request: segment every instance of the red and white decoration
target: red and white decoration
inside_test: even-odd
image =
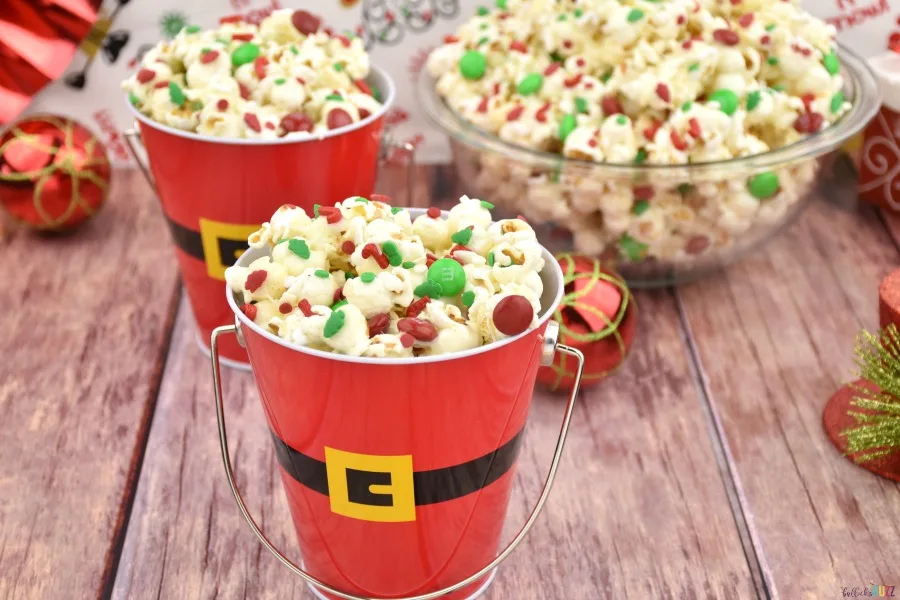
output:
[[[869,203],[893,210],[900,210],[900,54],[892,51],[871,59],[870,64],[877,73],[882,94],[883,106],[877,116],[867,127],[864,134],[864,143],[860,166],[860,197]]]

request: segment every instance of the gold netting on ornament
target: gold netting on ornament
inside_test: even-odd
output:
[[[634,301],[624,281],[601,270],[600,261],[592,260],[593,268],[591,272],[576,272],[575,261],[571,253],[562,253],[555,256],[562,266],[563,264],[564,286],[572,284],[577,280],[586,280],[590,283],[581,290],[574,290],[564,295],[559,306],[554,313],[554,318],[560,326],[561,340],[567,335],[569,339],[581,342],[593,343],[613,337],[619,349],[620,355],[624,359],[627,348],[619,329],[627,313],[630,304]],[[597,283],[602,280],[619,289],[622,298],[618,311],[613,319],[595,307],[588,304],[580,303],[579,300],[590,292]],[[606,326],[601,330],[584,334],[573,331],[564,322],[561,311],[566,308],[572,308],[592,313],[605,321]],[[558,366],[555,362],[550,367],[557,376],[550,386],[551,391],[557,389],[564,378],[573,375],[566,369],[568,355],[562,353]],[[603,378],[616,371],[624,361],[622,359],[614,369],[597,373],[584,373],[581,378],[586,381],[595,381]]]
[[[105,193],[107,189],[107,184],[90,167],[108,165],[108,158],[102,153],[98,156],[94,156],[94,150],[98,142],[92,135],[85,143],[83,151],[86,157],[77,169],[71,158],[71,150],[74,146],[75,122],[48,115],[33,115],[25,118],[30,122],[44,122],[65,134],[64,146],[47,146],[41,143],[38,135],[25,133],[18,125],[12,127],[3,137],[12,133],[12,137],[0,146],[0,157],[14,144],[20,143],[48,155],[48,160],[45,166],[40,169],[22,172],[0,173],[0,182],[34,182],[34,189],[32,199],[35,210],[42,220],[41,228],[54,228],[65,223],[79,207],[90,217],[95,213],[95,209],[82,200],[78,183],[83,179],[92,183]],[[72,192],[71,200],[65,212],[55,219],[45,210],[42,200],[42,191],[47,182],[58,173],[66,174],[72,181]],[[61,147],[67,150],[60,164],[56,164],[56,156]]]

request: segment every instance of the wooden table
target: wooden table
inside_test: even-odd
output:
[[[819,421],[825,400],[852,374],[852,345],[858,329],[876,327],[877,283],[899,261],[900,225],[870,209],[850,210],[817,200],[787,232],[763,250],[718,275],[681,288],[639,292],[639,338],[624,370],[582,394],[556,488],[530,538],[501,569],[486,598],[526,600],[625,598],[774,598],[811,600],[841,598],[843,590],[875,584],[900,585],[900,488],[841,459],[824,435]],[[112,198],[98,218],[74,235],[47,238],[14,229],[1,241],[3,272],[0,354],[0,599],[114,598],[118,599],[311,598],[311,594],[256,543],[231,498],[220,463],[208,360],[198,349],[167,232],[156,201],[137,172],[116,173]],[[251,375],[227,369],[224,373],[233,457],[251,509],[278,544],[297,552],[275,460]],[[563,398],[538,391],[516,481],[507,534],[523,521],[539,489],[561,419]],[[456,183],[449,168],[418,168],[416,204],[450,198]],[[399,190],[402,174],[387,173],[379,191]]]

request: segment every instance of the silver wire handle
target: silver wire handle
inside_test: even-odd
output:
[[[552,321],[548,323],[543,340],[542,364],[547,364],[548,357],[551,362],[555,351],[563,352],[575,358],[578,362],[573,388],[567,404],[553,458],[540,497],[524,525],[512,540],[491,562],[475,573],[461,581],[433,592],[399,598],[393,600],[431,600],[453,592],[474,583],[489,573],[508,557],[526,536],[542,510],[550,493],[562,455],[581,381],[584,364],[583,354],[577,349],[557,343],[558,325]],[[224,466],[229,485],[238,506],[244,518],[261,543],[287,568],[310,584],[323,591],[347,600],[376,600],[380,599],[354,595],[338,590],[305,571],[280,552],[259,528],[248,510],[237,486],[228,448],[218,352],[218,338],[225,334],[236,334],[240,343],[243,337],[236,325],[216,327],[211,333],[211,356],[220,446]]]
[[[140,131],[136,127],[136,126],[123,132],[123,136],[134,159],[154,193],[158,194],[153,177],[147,165],[143,162],[137,148],[138,143],[143,147]]]

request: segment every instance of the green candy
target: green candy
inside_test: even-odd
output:
[[[523,78],[519,83],[517,87],[517,91],[524,96],[535,94],[541,89],[543,82],[543,76],[538,73],[530,73]]]
[[[771,89],[777,92],[782,92],[786,89],[785,85],[781,84],[774,85]]]
[[[402,210],[404,210],[400,207],[392,207],[391,209],[391,213],[393,214],[397,214]]]
[[[282,85],[286,83],[286,79],[284,78],[278,78],[273,82],[277,85]]]
[[[171,102],[176,105],[180,107],[184,105],[186,101],[186,97],[181,87],[174,81],[170,81],[168,85],[169,95]]]
[[[648,248],[648,246],[634,239],[627,234],[623,234],[619,241],[619,249],[628,259],[634,262],[642,260]]]
[[[333,311],[326,322],[324,329],[324,338],[330,338],[337,334],[341,330],[344,325],[345,319],[345,314],[341,311]]]
[[[129,100],[132,105],[135,106],[140,102],[139,98],[132,92],[130,93],[129,94]]]
[[[470,241],[473,232],[472,229],[466,228],[456,232],[451,236],[451,240],[456,244],[459,244],[465,246]]]
[[[756,175],[750,178],[747,186],[750,193],[756,198],[760,200],[768,199],[776,195],[780,188],[780,181],[778,175],[770,170]]]
[[[747,111],[753,111],[759,104],[761,100],[762,96],[760,91],[756,90],[748,94],[746,102],[746,107]]]
[[[319,214],[320,204],[314,204],[313,210],[314,214],[314,215],[317,219],[319,216]]]
[[[328,278],[329,276],[329,272],[321,269],[317,269],[314,273],[316,277],[323,278]]]
[[[290,50],[294,55],[298,55],[299,54],[299,50],[298,48],[294,46],[290,46]]]
[[[358,196],[354,198],[354,201],[358,203],[367,203],[370,201],[364,197]]]
[[[635,164],[639,165],[644,163],[648,157],[647,153],[645,149],[642,148],[638,150],[634,160]]]
[[[634,23],[642,19],[646,14],[641,10],[636,8],[631,10],[627,16],[627,21],[630,23]]]
[[[495,256],[493,251],[490,251],[488,255],[487,260],[487,264],[492,267],[495,263]]]
[[[391,266],[400,266],[403,262],[401,253],[395,242],[391,241],[385,241],[382,246],[382,250],[384,254],[388,259]]]
[[[414,294],[419,297],[428,297],[432,299],[438,299],[442,296],[443,292],[442,286],[434,281],[427,280],[415,288]]]
[[[645,200],[640,200],[633,205],[632,211],[634,215],[639,216],[648,210],[650,206],[649,202]]]
[[[306,241],[302,239],[291,239],[288,244],[288,246],[291,252],[303,259],[310,259],[310,250],[308,246]]]
[[[693,105],[693,103],[689,101],[688,101],[683,104],[681,108],[682,112],[688,112],[692,109]]]
[[[605,73],[600,78],[603,83],[607,83],[612,77],[614,73],[614,70],[610,70]]]
[[[191,34],[201,31],[201,27],[196,25],[191,25],[187,27],[186,26],[185,31],[186,33]]]
[[[337,101],[339,102],[344,100],[340,94],[331,94],[325,97],[326,102],[327,101]]]
[[[840,61],[837,55],[833,51],[823,57],[823,64],[829,74],[833,76],[837,76],[840,72]]]
[[[496,0],[495,4],[498,9],[501,10],[505,10],[507,7],[507,0]]]
[[[236,67],[252,62],[259,56],[260,52],[259,46],[250,42],[242,44],[236,48],[231,57],[232,64]]]
[[[618,115],[616,118],[616,122],[620,125],[626,125],[628,121],[628,118],[624,115]]]
[[[333,67],[336,72],[342,72],[344,69],[344,65],[341,63],[335,63],[334,62]]]
[[[588,104],[585,99],[580,97],[575,97],[575,103],[576,111],[579,113],[584,114],[588,113]]]
[[[580,18],[583,14],[583,10],[580,8],[576,8],[573,13],[576,18]]]
[[[455,296],[462,291],[465,286],[466,280],[466,275],[464,269],[458,262],[451,258],[443,258],[434,262],[429,269],[427,275],[428,281],[438,284],[442,290],[442,296],[449,297]]]
[[[771,57],[767,58],[767,63],[772,66],[774,66],[778,65],[780,61],[777,57]]]
[[[575,116],[571,114],[567,114],[561,120],[559,128],[559,139],[564,142],[569,135],[577,128],[577,122]]]
[[[555,51],[550,54],[550,59],[554,62],[559,63],[563,63],[565,60],[565,58],[557,52]]]
[[[402,268],[409,269],[413,269],[416,265],[416,263],[412,261],[406,261],[401,264]]]
[[[774,24],[769,24],[765,26],[765,31],[770,32],[774,31],[776,29],[776,25]]]
[[[733,91],[726,89],[720,89],[711,93],[708,98],[709,101],[714,101],[718,103],[721,111],[730,116],[734,114],[739,105],[739,101],[738,97]]]
[[[483,6],[479,6],[476,10],[476,14],[479,16],[485,16],[489,14],[489,10],[488,8]]]
[[[482,207],[488,210],[491,210],[495,208],[495,204],[485,201],[481,200],[480,203]]]
[[[484,36],[477,41],[476,46],[480,46],[490,41],[489,37],[485,36]]]
[[[331,306],[332,311],[334,311],[343,306],[348,304],[348,300],[341,300]]]
[[[693,72],[697,71],[700,67],[700,64],[695,62],[690,65],[689,64],[688,70],[689,72]]]
[[[202,102],[198,100],[195,100],[191,102],[191,108],[195,111],[197,111],[202,110],[203,106]]]
[[[830,107],[832,113],[836,113],[840,111],[843,106],[845,102],[845,97],[843,93],[839,91],[832,97]]]
[[[478,80],[482,78],[486,72],[487,62],[484,54],[476,50],[470,50],[463,55],[459,61],[459,68],[463,77],[469,80]]]
[[[475,300],[475,294],[472,290],[462,293],[462,301],[463,305],[467,307],[471,307]]]

